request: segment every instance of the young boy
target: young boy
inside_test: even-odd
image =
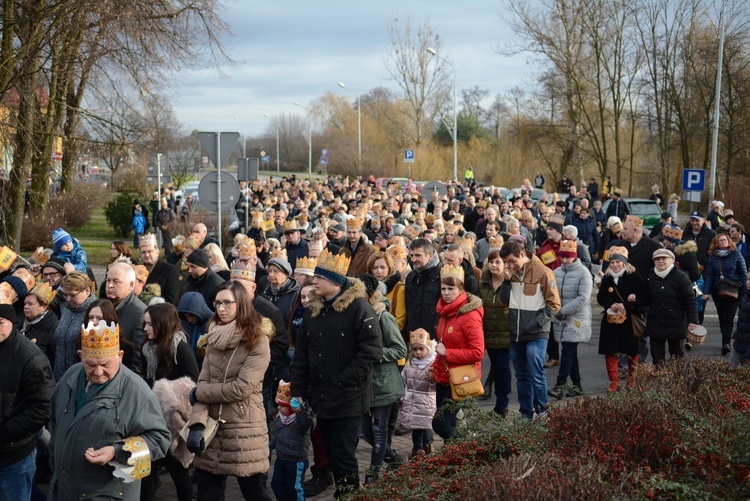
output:
[[[315,415],[296,398],[291,398],[291,383],[280,380],[275,400],[278,405],[279,417],[279,422],[272,446],[276,451],[277,456],[274,465],[274,471],[271,483],[272,488],[277,500],[282,501],[305,500],[305,491],[303,482],[308,463],[308,457],[310,441],[310,431],[315,425],[316,420]]]

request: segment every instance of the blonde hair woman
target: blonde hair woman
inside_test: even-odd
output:
[[[217,244],[213,243],[210,243],[202,249],[208,254],[210,267],[215,273],[222,277],[225,281],[229,280],[229,268],[225,259],[221,252],[221,250]]]

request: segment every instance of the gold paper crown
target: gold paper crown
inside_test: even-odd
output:
[[[421,228],[418,224],[413,224],[408,226],[408,227],[404,229],[403,234],[404,235],[409,238],[409,239],[414,240],[419,237],[420,231],[421,233]]]
[[[311,250],[317,250],[322,251],[324,247],[324,243],[323,243],[322,239],[313,239],[309,241],[308,245],[308,249]]]
[[[135,271],[136,279],[140,282],[145,284],[147,280],[149,275],[149,271],[145,266],[141,265],[131,265]]]
[[[662,229],[662,233],[665,237],[678,240],[681,240],[683,235],[683,230],[679,226],[675,226],[665,225]]]
[[[317,258],[302,257],[296,261],[296,265],[295,272],[304,271],[308,271],[312,273],[317,265]]]
[[[155,234],[148,233],[141,236],[139,242],[139,249],[148,246],[152,246],[158,250],[158,245],[157,240]],[[176,245],[183,242],[174,242],[178,238],[173,239],[173,245]],[[183,239],[184,241],[184,236]]]
[[[287,252],[285,248],[275,248],[270,254],[270,258],[279,258],[288,261]]]
[[[554,215],[549,216],[548,220],[550,223],[554,223],[562,225],[564,225],[565,221],[565,217],[561,215],[556,214],[552,214]]]
[[[426,330],[422,328],[418,328],[417,330],[410,332],[410,346],[416,344],[421,344],[429,348],[430,346],[430,334]]]
[[[387,252],[390,254],[393,259],[407,259],[408,255],[408,251],[405,246],[397,245],[392,245],[387,248]]]
[[[94,358],[102,358],[116,355],[120,352],[119,331],[119,325],[115,323],[108,324],[101,320],[95,327],[90,321],[86,326],[81,328],[81,350],[83,355]]]
[[[240,280],[255,281],[256,273],[256,269],[253,265],[243,266],[236,259],[232,264],[230,272],[230,279]]]
[[[629,255],[628,249],[625,247],[615,246],[613,246],[608,249],[607,254],[607,258],[610,258],[611,255],[619,255],[623,256],[627,259]]]
[[[577,244],[575,240],[564,240],[560,242],[559,251],[561,252],[572,253],[577,255]]]
[[[348,230],[352,230],[361,229],[363,222],[362,224],[362,219],[360,219],[356,217],[352,218],[348,218],[346,221],[346,225]]]
[[[490,237],[487,238],[490,250],[491,249],[498,249],[502,247],[504,243],[504,240],[502,236],[498,235]]]
[[[248,240],[237,245],[237,250],[239,258],[244,259],[255,257],[257,254],[257,252],[254,240],[248,238]]]
[[[291,392],[291,382],[285,382],[282,378],[279,383],[275,399],[276,403],[282,405],[289,405],[292,397]]]
[[[296,220],[290,220],[288,221],[284,221],[283,225],[284,227],[284,232],[294,231],[298,231],[300,229]]]
[[[255,224],[255,222],[259,223],[263,221],[264,217],[264,213],[259,211],[251,211],[250,215],[251,215],[252,220]]]
[[[32,290],[36,284],[36,279],[30,273],[26,268],[18,268],[14,271],[13,276],[20,278],[24,282],[26,286],[28,291]]]
[[[642,228],[643,224],[643,220],[637,217],[638,216],[628,215],[625,219],[624,223],[627,223],[638,229]]]
[[[342,276],[346,276],[348,271],[351,259],[344,254],[333,255],[326,249],[321,252],[316,267],[335,273]]]
[[[16,260],[17,254],[7,246],[2,246],[4,247],[0,247],[0,269],[4,271],[8,270]]]
[[[51,287],[48,282],[41,282],[31,289],[29,293],[34,295],[41,299],[45,304],[49,305],[53,300],[57,293]]]
[[[38,247],[32,256],[32,260],[36,263],[42,265],[46,263],[50,258],[48,254],[45,251],[44,247]]]
[[[462,266],[454,266],[449,264],[445,264],[441,269],[440,276],[441,280],[447,278],[453,278],[458,280],[463,283],[465,279],[465,274]]]
[[[4,304],[11,305],[13,304],[13,297],[16,293],[10,284],[6,282],[2,282],[0,285],[0,304]]]

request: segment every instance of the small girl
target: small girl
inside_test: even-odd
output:
[[[428,332],[421,328],[410,333],[411,356],[403,368],[402,375],[406,393],[403,402],[400,419],[401,424],[407,429],[412,429],[413,450],[411,455],[415,455],[421,450],[428,454],[432,453],[432,420],[437,410],[436,399],[436,387],[434,382],[430,383],[427,379],[427,372],[435,358],[435,342],[431,340]]]

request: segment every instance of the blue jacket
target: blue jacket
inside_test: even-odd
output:
[[[595,218],[590,215],[585,220],[579,216],[574,216],[572,219],[572,223],[578,230],[578,237],[583,243],[587,245],[590,255],[593,256],[596,252],[599,246],[599,233],[597,230],[597,223]]]
[[[73,248],[70,252],[60,251],[54,251],[49,258],[58,258],[65,262],[70,263],[76,270],[87,274],[87,255],[80,245],[77,240],[73,239]]]
[[[747,279],[747,269],[744,259],[738,251],[732,251],[725,257],[719,257],[714,254],[709,255],[708,262],[703,272],[704,282],[703,288],[704,294],[713,294],[717,292],[722,276],[727,279],[740,285],[740,295],[743,295],[747,289],[746,285]]]
[[[145,230],[147,223],[146,217],[142,213],[138,212],[134,215],[131,227],[136,234],[143,234]]]
[[[191,347],[200,367],[202,367],[203,358],[199,354],[197,343],[198,339],[206,333],[208,323],[214,314],[207,305],[202,295],[198,292],[187,292],[179,300],[177,307],[181,320],[182,329],[188,335],[188,342]],[[192,324],[186,319],[185,314],[190,314],[195,316],[199,319],[196,324]]]

